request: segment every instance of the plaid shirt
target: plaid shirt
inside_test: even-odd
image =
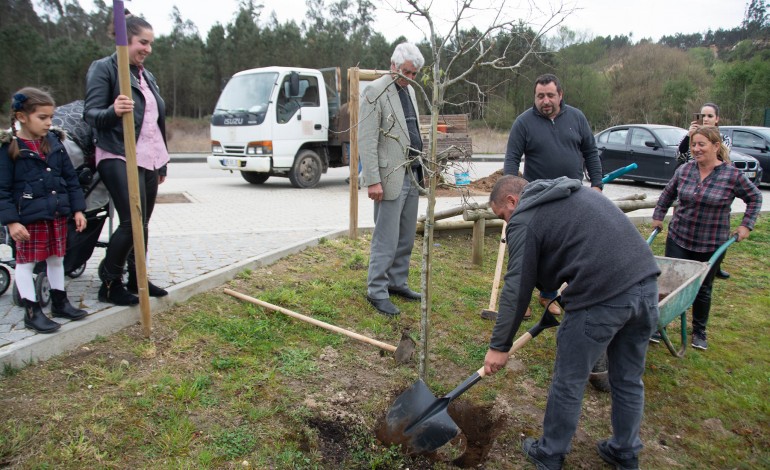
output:
[[[730,210],[735,197],[742,199],[747,205],[741,224],[752,231],[762,203],[762,194],[752,182],[739,170],[728,164],[719,165],[701,182],[697,163],[693,161],[682,165],[668,183],[660,196],[652,218],[656,220],[663,220],[667,211],[678,197],[679,202],[669,226],[669,237],[678,245],[688,250],[698,252],[713,252],[730,237]]]

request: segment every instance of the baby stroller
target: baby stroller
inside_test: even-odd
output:
[[[112,212],[109,203],[109,193],[96,172],[94,162],[95,151],[91,136],[91,129],[82,119],[83,101],[79,100],[57,108],[54,115],[53,124],[64,129],[68,137],[63,142],[77,173],[86,201],[86,209],[84,214],[88,224],[83,232],[76,232],[73,218],[67,221],[67,248],[63,262],[65,274],[71,278],[78,278],[85,271],[87,262],[96,247],[106,247],[108,243],[99,240],[106,220],[110,218],[110,228]],[[35,288],[39,303],[43,306],[50,304],[50,285],[47,278],[47,264],[43,261],[36,264],[33,271],[35,278]],[[15,267],[15,259],[4,260],[0,259],[0,290],[8,267]],[[21,306],[23,301],[14,283],[13,299],[14,305]],[[6,230],[5,243],[10,245],[15,258],[15,247]]]

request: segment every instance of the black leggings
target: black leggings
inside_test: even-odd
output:
[[[119,159],[105,159],[100,162],[97,168],[99,174],[110,194],[112,203],[119,216],[119,224],[115,232],[111,235],[100,275],[105,282],[120,279],[127,261],[129,262],[129,269],[133,269],[134,264],[133,256],[133,239],[126,167],[126,161]],[[145,252],[147,248],[148,230],[148,224],[154,208],[158,191],[158,171],[139,167],[138,172],[140,200],[145,244]]]
[[[693,332],[701,333],[705,333],[710,311],[713,280],[717,269],[718,269],[725,254],[723,253],[717,261],[713,264],[701,286],[693,303],[692,308],[692,319]],[[667,238],[665,249],[665,257],[698,261],[709,261],[715,250],[711,252],[696,252],[688,250],[676,244],[671,238]]]

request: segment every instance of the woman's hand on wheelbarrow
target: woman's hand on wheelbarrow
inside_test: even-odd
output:
[[[749,237],[750,231],[747,227],[741,225],[737,228],[736,232],[738,236],[737,241],[739,242]]]
[[[651,223],[652,228],[662,230],[663,226],[663,221],[661,220],[655,220],[653,219]]]

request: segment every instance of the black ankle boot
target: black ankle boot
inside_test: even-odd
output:
[[[155,285],[148,280],[148,295],[152,297],[162,297],[168,295],[167,291]],[[132,274],[132,270],[129,270],[129,274],[128,281],[126,285],[127,291],[134,293],[138,293],[137,278],[135,274]]]
[[[51,312],[54,317],[60,317],[75,321],[82,319],[87,315],[86,311],[81,309],[77,309],[73,306],[71,304],[68,299],[65,291],[60,290],[50,289],[52,305]]]
[[[133,295],[127,291],[120,280],[112,280],[110,281],[104,281],[101,286],[98,293],[98,297],[101,302],[105,302],[112,303],[116,305],[125,306],[135,305],[139,303],[139,300],[137,296]]]
[[[31,301],[27,299],[23,299],[25,311],[24,321],[25,327],[41,333],[52,333],[59,329],[61,325],[49,319],[43,312],[38,301]]]

